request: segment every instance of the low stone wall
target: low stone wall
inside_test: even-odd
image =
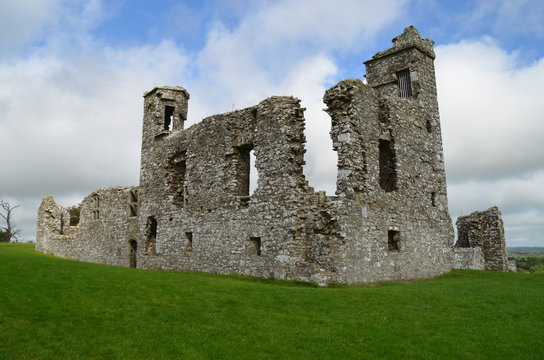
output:
[[[452,252],[452,264],[454,269],[463,269],[484,270],[485,267],[483,254],[482,249],[478,247],[472,248],[454,248]]]

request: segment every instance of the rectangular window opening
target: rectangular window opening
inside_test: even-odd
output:
[[[129,202],[137,202],[138,200],[138,194],[136,190],[131,190],[129,193]]]
[[[178,116],[180,123],[180,129],[184,129],[184,125],[186,120],[186,116],[185,118],[184,114],[180,113],[179,112]]]
[[[261,238],[259,237],[250,237],[250,239],[246,241],[246,254],[250,256],[261,256]]]
[[[379,183],[381,188],[388,192],[397,190],[397,179],[396,158],[394,149],[392,141],[380,139],[379,142]]]
[[[94,207],[97,208],[100,206],[100,199],[98,194],[94,194],[92,197],[93,199]]]
[[[236,148],[237,152],[237,174],[236,172],[237,180],[237,192],[236,190],[238,196],[250,196],[251,192],[251,168],[252,166],[251,161],[253,146],[248,144]]]
[[[173,117],[175,109],[175,107],[166,105],[165,107],[164,126],[164,130],[171,131],[173,126]]]
[[[129,217],[136,217],[138,214],[138,208],[137,204],[130,204],[129,207]]]
[[[157,230],[158,224],[156,218],[153,216],[149,216],[147,220],[146,227],[146,253],[149,254],[155,255],[156,253],[156,244]]]
[[[185,204],[186,194],[186,179],[187,165],[186,161],[187,155],[187,151],[180,151],[173,155],[170,159],[166,168],[167,172],[168,192],[174,204],[181,208]]]
[[[193,242],[193,233],[191,232],[186,232],[185,235],[187,242],[186,247],[186,251],[190,252],[191,250],[192,252]]]
[[[399,251],[400,249],[399,245],[400,243],[400,232],[395,230],[388,230],[388,250],[391,251]]]
[[[436,205],[436,192],[432,192],[431,195],[431,203],[434,208]]]
[[[399,97],[404,98],[408,98],[412,97],[412,88],[411,83],[410,70],[409,69],[405,69],[400,71],[396,73],[398,81],[399,93]]]

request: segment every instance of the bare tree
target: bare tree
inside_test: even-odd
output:
[[[2,200],[0,200],[0,217],[4,219],[5,226],[0,226],[0,230],[3,234],[0,238],[0,240],[6,242],[17,241],[21,234],[21,230],[16,227],[12,220],[13,210],[19,207],[20,205],[11,206],[10,203]]]

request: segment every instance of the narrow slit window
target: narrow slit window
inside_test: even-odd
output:
[[[93,203],[95,208],[98,208],[100,205],[100,199],[98,194],[94,194],[92,197],[93,199]]]
[[[249,195],[253,195],[254,192],[257,186],[258,180],[258,173],[256,170],[256,164],[255,151],[252,149],[250,152],[250,169],[249,190]]]
[[[136,268],[137,266],[137,244],[136,240],[133,239],[129,241],[130,250],[129,255],[129,266],[132,268]]]
[[[395,230],[388,230],[388,250],[391,251],[399,251],[400,249],[400,232]]]
[[[150,216],[147,220],[146,227],[146,253],[154,255],[156,254],[156,245],[157,229],[158,225],[157,221],[154,216]]]
[[[191,232],[186,232],[185,234],[187,242],[186,247],[186,251],[188,252],[192,251],[193,245],[193,233]]]
[[[165,107],[164,126],[164,130],[166,130],[171,131],[173,126],[173,117],[175,109],[175,107],[166,105]]]
[[[431,195],[431,203],[434,208],[436,205],[436,192],[432,192]]]
[[[397,72],[398,85],[399,89],[399,97],[404,98],[408,98],[412,97],[412,87],[411,83],[410,70],[406,69],[401,71]]]

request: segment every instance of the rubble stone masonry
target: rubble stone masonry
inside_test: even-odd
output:
[[[468,250],[456,251],[453,246],[453,226],[448,212],[446,185],[434,66],[433,41],[421,38],[416,28],[409,27],[393,41],[393,47],[377,54],[367,62],[367,84],[358,79],[344,80],[325,92],[324,99],[332,124],[330,133],[338,159],[336,196],[329,196],[310,187],[303,172],[305,147],[304,110],[295,97],[271,97],[252,107],[209,117],[185,130],[189,93],[181,87],[157,87],[144,94],[144,111],[140,179],[139,186],[100,189],[86,197],[80,205],[80,220],[77,226],[67,226],[70,215],[67,209],[56,205],[52,197],[45,197],[38,212],[37,251],[90,262],[150,269],[244,274],[258,277],[312,281],[321,284],[336,282],[349,284],[429,278],[449,271],[455,267],[485,268],[504,271],[504,247],[492,245],[499,230],[478,233],[482,239]],[[257,187],[251,194],[250,177],[258,177]],[[250,164],[253,153],[255,157],[255,170]]]

